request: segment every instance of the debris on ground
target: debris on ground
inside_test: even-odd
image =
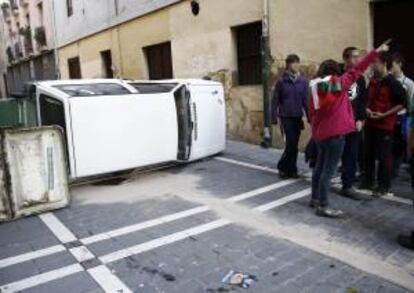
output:
[[[358,293],[358,290],[355,288],[348,288],[347,291],[347,293]]]
[[[254,275],[249,274],[236,271],[232,270],[230,270],[227,274],[222,280],[222,282],[229,285],[238,286],[245,289],[249,288],[252,283],[258,281],[257,277]]]

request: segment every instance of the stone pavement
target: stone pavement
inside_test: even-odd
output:
[[[400,248],[394,241],[400,231],[414,230],[412,208],[408,200],[400,200],[396,197],[362,202],[351,201],[334,194],[331,197],[332,204],[346,210],[347,216],[343,219],[335,220],[316,217],[307,205],[309,198],[309,183],[304,179],[280,181],[274,169],[281,151],[267,150],[247,144],[229,141],[227,150],[219,156],[190,164],[145,174],[130,174],[127,180],[118,185],[85,185],[72,188],[73,202],[69,208],[0,225],[0,291],[5,292],[209,292],[409,292],[414,291],[414,252]],[[245,289],[223,285],[221,280],[231,268],[258,276],[258,282]],[[408,184],[399,181],[395,196],[402,190],[407,194]],[[305,164],[301,162],[302,173],[309,172]]]

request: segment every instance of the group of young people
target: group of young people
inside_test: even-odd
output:
[[[316,78],[308,81],[300,75],[300,59],[295,53],[286,57],[286,69],[277,80],[274,90],[272,105],[272,123],[279,123],[285,139],[285,150],[278,164],[278,168],[281,178],[299,178],[297,166],[298,146],[301,133],[304,128],[304,116],[311,125],[312,138],[307,147],[307,154],[313,162],[312,191],[310,206],[315,209],[317,215],[334,218],[343,216],[343,212],[329,205],[329,193],[331,180],[337,171],[340,162],[342,185],[341,195],[356,200],[367,199],[364,195],[356,190],[355,185],[359,181],[359,189],[372,190],[372,197],[380,197],[388,194],[391,187],[392,179],[397,176],[402,162],[409,161],[413,188],[414,190],[414,82],[403,74],[404,59],[399,53],[389,53],[389,41],[362,57],[359,48],[349,47],[343,50],[343,64],[331,59],[321,62]],[[400,242],[411,243],[414,249],[414,234],[408,237],[400,236]]]

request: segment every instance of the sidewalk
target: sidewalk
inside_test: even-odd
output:
[[[414,253],[399,247],[394,240],[400,231],[414,230],[412,205],[384,199],[364,202],[357,202],[332,194],[332,203],[346,211],[346,219],[335,220],[316,217],[308,206],[310,186],[306,180],[280,180],[274,170],[281,151],[229,141],[227,150],[220,156],[191,164],[140,175],[133,174],[121,184],[109,186],[98,185],[72,187],[73,202],[69,208],[0,225],[0,286],[1,292],[111,292],[294,292],[414,292]],[[246,290],[221,284],[221,280],[231,268],[256,275],[259,281]],[[302,172],[309,172],[305,164],[301,163]]]

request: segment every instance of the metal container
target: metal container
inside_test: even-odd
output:
[[[33,128],[26,129],[22,128],[0,130],[0,221],[8,220],[59,208],[66,206],[69,202],[69,195],[65,151],[61,129],[50,125],[49,127]]]

